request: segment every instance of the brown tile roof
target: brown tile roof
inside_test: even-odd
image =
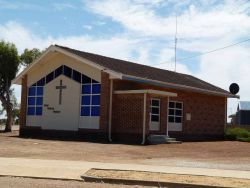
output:
[[[81,51],[57,45],[56,46],[73,54],[77,55],[81,57],[89,60],[101,66],[122,74],[153,80],[158,81],[164,82],[170,84],[175,84],[192,87],[194,88],[207,90],[213,92],[218,92],[227,95],[232,95],[229,92],[202,80],[190,75],[184,74],[162,69],[152,67],[131,62],[113,58],[91,53]]]

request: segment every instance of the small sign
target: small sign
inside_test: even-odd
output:
[[[187,121],[191,121],[191,113],[186,113],[186,119]]]

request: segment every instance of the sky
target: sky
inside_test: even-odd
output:
[[[58,44],[77,49],[131,61],[174,71],[174,53],[176,26],[177,17],[177,72],[190,74],[216,85],[228,91],[230,84],[234,82],[239,83],[241,100],[250,100],[249,74],[250,70],[250,41],[238,44],[221,50],[217,50],[211,53],[207,52],[250,39],[250,0],[187,0],[183,1],[177,0],[76,0],[72,1],[60,0],[45,0],[41,1],[27,0],[0,0],[0,39],[15,43],[20,54],[26,48],[38,48],[42,50],[53,44]],[[228,114],[233,114],[236,110],[238,99],[229,99]],[[14,85],[16,97],[20,100],[20,87]]]

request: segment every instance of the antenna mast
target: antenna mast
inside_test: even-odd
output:
[[[174,69],[176,73],[176,58],[177,44],[177,13],[176,15],[176,25],[175,38],[175,69]]]

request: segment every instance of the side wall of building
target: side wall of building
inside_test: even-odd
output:
[[[191,92],[179,90],[171,89],[167,89],[155,86],[138,83],[133,82],[129,81],[116,80],[114,83],[114,90],[122,90],[145,89],[153,89],[171,92],[177,93],[178,97],[170,97],[169,101],[174,101],[183,102],[183,110],[182,131],[170,132],[169,133],[170,136],[177,137],[184,140],[199,140],[218,139],[222,139],[224,136],[224,131],[226,120],[226,98],[212,95],[202,94]],[[168,104],[167,97],[157,97],[161,100],[161,104],[160,131],[152,131],[149,133],[156,134],[166,134],[167,128],[168,114]],[[154,98],[158,96],[152,95],[148,97],[148,108],[150,105],[150,98]],[[186,115],[191,114],[191,120],[187,120]],[[121,126],[114,121],[113,126],[117,126],[119,127]],[[120,106],[119,102],[117,102],[116,106]],[[126,115],[126,119],[130,119],[130,117]],[[147,115],[149,119],[149,111]]]
[[[139,142],[142,141],[143,127],[143,116],[144,108],[143,110],[144,99],[144,95],[142,94],[125,94],[123,95],[115,94],[113,98],[113,104],[112,125],[112,139],[115,140],[121,140],[125,139],[129,141],[135,141]],[[148,130],[148,119],[146,125],[146,130]],[[147,112],[145,113],[148,113],[148,109]]]
[[[238,121],[239,123],[237,124],[242,125],[250,125],[250,111],[244,110],[240,110],[242,111],[237,112],[237,114],[239,117],[238,116]]]

